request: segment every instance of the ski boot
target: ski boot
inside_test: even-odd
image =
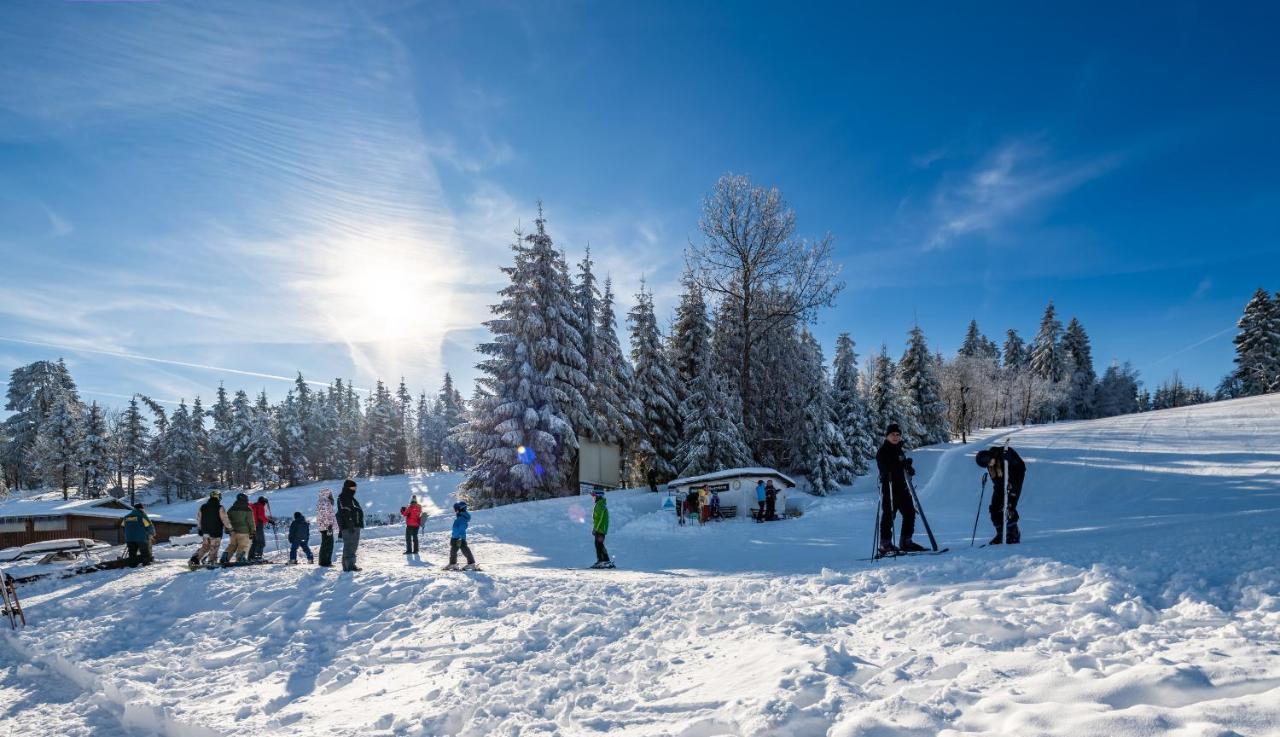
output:
[[[199,556],[192,556],[188,561],[188,567],[194,570],[200,566],[200,561]]]
[[[923,552],[928,549],[910,540],[905,540],[900,542],[899,548],[900,552],[904,553]]]
[[[477,571],[481,570],[477,563],[468,563],[461,568],[462,571]]]
[[[897,555],[900,553],[899,549],[890,542],[882,542],[878,549],[877,558],[889,557]]]
[[[597,561],[591,568],[596,569],[613,569],[617,567],[611,560]]]
[[[457,571],[462,570],[460,566],[456,563],[451,563],[442,567],[442,570],[451,571]]]
[[[999,545],[1003,544],[1004,540],[999,532],[988,542],[988,545]]]

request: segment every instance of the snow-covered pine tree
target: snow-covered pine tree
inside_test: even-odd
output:
[[[374,391],[366,400],[364,451],[364,469],[367,474],[380,476],[396,473],[397,434],[396,430],[398,410],[395,399],[382,381],[377,380]]]
[[[190,415],[190,424],[194,450],[196,454],[196,484],[202,486],[207,483],[216,482],[216,477],[212,472],[212,453],[209,434],[205,422],[207,413],[202,404],[200,397],[196,396],[193,402]]]
[[[437,395],[436,410],[440,425],[440,447],[441,463],[445,465],[452,471],[459,471],[468,467],[469,462],[465,446],[452,437],[452,430],[465,422],[465,405],[460,393],[457,389],[449,372],[446,372],[441,388]]]
[[[442,463],[442,450],[441,445],[444,439],[445,431],[436,403],[428,402],[426,393],[422,392],[419,397],[417,412],[418,420],[416,431],[419,463],[422,470],[431,471],[440,471]]]
[[[1097,376],[1093,365],[1091,345],[1087,334],[1077,318],[1072,317],[1065,331],[1061,344],[1061,349],[1069,383],[1066,401],[1066,416],[1070,419],[1089,419],[1095,416],[1095,397],[1097,389]]]
[[[85,415],[82,435],[78,451],[78,463],[81,475],[79,492],[82,498],[97,498],[103,495],[108,479],[108,444],[107,429],[102,410],[94,401]]]
[[[14,479],[14,489],[41,483],[40,472],[33,464],[34,458],[32,452],[38,435],[59,393],[66,391],[75,402],[80,402],[75,384],[63,360],[55,361],[39,361],[14,369],[11,373],[7,392],[5,409],[13,413],[4,422],[5,441],[0,459],[8,476]]]
[[[842,479],[852,478],[854,466],[848,456],[848,443],[838,425],[820,344],[805,330],[800,337],[802,361],[796,366],[796,379],[803,397],[799,425],[793,439],[792,470],[807,476],[812,493],[826,495],[837,492]]]
[[[584,258],[578,263],[578,278],[573,288],[573,299],[578,317],[582,341],[582,354],[586,362],[585,372],[590,382],[594,380],[596,327],[600,299],[601,295],[596,285],[596,280],[593,270],[594,263],[591,258],[590,245],[585,248]]]
[[[941,387],[933,358],[930,354],[922,329],[917,325],[911,329],[907,348],[898,366],[898,380],[906,402],[912,406],[916,421],[911,430],[912,447],[946,442],[950,439],[946,414],[946,406],[941,397]],[[903,425],[904,436],[908,435],[908,425]]]
[[[805,360],[800,338],[801,326],[798,320],[788,318],[781,321],[770,330],[761,333],[754,345],[750,380],[753,384],[750,403],[743,403],[744,430],[756,461],[766,466],[788,470],[792,463],[793,435],[800,421],[806,397],[806,387],[794,378],[795,368]]]
[[[46,485],[61,489],[64,499],[69,499],[69,487],[77,478],[77,456],[83,432],[83,407],[74,393],[60,388],[56,393],[48,413],[41,425],[32,450],[34,465]]]
[[[1016,330],[1011,328],[1006,331],[1006,338],[1003,348],[1002,366],[1006,369],[1018,370],[1024,367],[1028,361],[1028,356],[1025,342],[1019,335]]]
[[[340,379],[334,383],[341,399],[340,412],[340,435],[342,439],[342,463],[341,476],[352,477],[358,473],[365,456],[364,429],[365,419],[361,410],[361,405],[351,380],[349,379],[344,386]]]
[[[283,404],[279,407],[277,428],[279,433],[278,441],[281,463],[281,479],[283,483],[290,486],[303,483],[308,476],[310,461],[306,454],[308,443],[305,430],[307,411],[294,389],[287,393]]]
[[[883,440],[886,428],[891,424],[898,424],[902,430],[905,444],[919,434],[913,431],[917,424],[914,404],[907,402],[897,380],[897,368],[889,355],[887,345],[882,344],[881,352],[869,362],[866,398],[867,415],[870,427],[875,430],[877,445]]]
[[[1128,363],[1122,365],[1114,361],[1106,370],[1098,385],[1095,409],[1097,417],[1108,417],[1139,412],[1139,395],[1140,384],[1136,370]]]
[[[488,357],[478,365],[482,373],[466,427],[454,434],[464,440],[472,463],[463,486],[473,500],[490,504],[557,495],[576,489],[575,468],[578,443],[576,429],[589,425],[589,409],[585,395],[586,379],[581,333],[575,326],[577,315],[563,257],[554,247],[540,209],[533,233],[513,243],[514,265],[502,269],[511,282],[500,291],[501,301],[491,307],[495,317],[486,323],[494,338],[477,349]]]
[[[224,385],[220,383],[216,395],[217,399],[210,412],[213,422],[209,440],[214,468],[214,474],[218,483],[225,487],[232,487],[236,482],[236,457],[235,453],[236,441],[234,429],[235,415]]]
[[[247,459],[253,440],[255,429],[254,410],[245,390],[237,390],[232,401],[232,424],[229,435],[231,462],[231,485],[247,487],[252,483],[252,475],[248,468]]]
[[[635,304],[628,317],[631,333],[631,357],[634,370],[636,396],[643,410],[637,434],[642,440],[633,450],[634,459],[633,472],[643,475],[652,467],[661,482],[675,478],[677,449],[680,442],[676,375],[663,350],[663,343],[654,311],[653,298],[642,280]]]
[[[280,484],[281,452],[277,438],[278,432],[275,426],[277,421],[264,391],[250,410],[248,418],[249,425],[246,443],[240,450],[244,458],[246,472],[251,482],[259,483],[265,488],[277,488]]]
[[[405,473],[410,464],[410,440],[413,434],[413,426],[412,397],[402,376],[394,398],[393,435],[393,460],[391,466],[391,473],[396,474]]]
[[[1280,298],[1273,300],[1266,290],[1259,288],[1248,302],[1237,324],[1238,332],[1234,339],[1236,372],[1244,396],[1253,396],[1276,390],[1280,377]]]
[[[633,371],[623,352],[617,335],[612,280],[607,276],[604,283],[604,291],[596,310],[596,323],[594,331],[593,382],[596,390],[592,396],[594,425],[601,441],[625,448],[632,445],[643,409],[635,395]]]
[[[877,450],[876,433],[868,422],[866,403],[860,392],[855,344],[848,333],[842,333],[837,339],[834,367],[835,371],[832,392],[832,401],[837,423],[848,445],[847,454],[852,464],[852,476],[866,475],[870,469],[870,462]],[[842,484],[853,483],[853,477],[838,477],[837,481]]]
[[[712,363],[714,357],[712,345],[712,327],[707,315],[707,307],[703,291],[697,283],[691,270],[686,268],[681,280],[682,294],[677,308],[670,341],[671,362],[680,385],[688,387],[702,374],[704,364]]]
[[[1039,329],[1034,339],[1029,357],[1031,369],[1034,375],[1053,383],[1061,382],[1065,374],[1065,369],[1060,342],[1060,336],[1062,332],[1062,324],[1056,317],[1055,308],[1051,300],[1046,307]]]
[[[121,472],[125,480],[130,506],[136,502],[136,477],[143,469],[146,463],[148,443],[148,431],[146,419],[141,413],[136,396],[131,398],[121,420]]]
[[[191,430],[191,418],[185,400],[181,400],[178,408],[171,413],[165,438],[163,465],[166,478],[175,490],[178,499],[194,499],[198,481],[198,456],[195,446],[195,440]]]
[[[972,357],[978,355],[982,350],[984,337],[980,332],[976,320],[971,319],[962,345],[958,351],[959,355]]]

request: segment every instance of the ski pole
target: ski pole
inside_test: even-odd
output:
[[[875,526],[873,534],[873,544],[872,561],[877,560],[879,555],[879,541],[883,501],[880,497],[875,500],[876,514]]]
[[[976,541],[976,531],[980,517],[982,504],[985,494],[985,486],[988,480],[988,475],[985,471],[982,478],[982,483],[980,491],[980,497],[978,507],[975,516],[975,521],[973,527],[973,532],[971,538],[971,547],[973,547]]]
[[[907,480],[908,487],[910,491],[916,508],[919,513],[929,539],[933,551],[938,551],[939,549],[937,542],[926,517],[917,495],[910,477],[908,475]]]
[[[1009,448],[1009,438],[1005,437],[1004,451],[1001,455],[1003,491],[1003,507],[1001,540],[1002,544],[1008,544],[1007,535],[1008,526],[1010,485],[1009,480],[1007,455]]]

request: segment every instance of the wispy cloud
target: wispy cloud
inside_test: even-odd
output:
[[[965,236],[994,232],[1026,216],[1054,200],[1112,170],[1122,159],[1117,155],[1106,155],[1080,160],[1057,160],[1047,147],[1033,140],[1017,140],[1005,144],[988,153],[973,168],[944,175],[936,189],[924,218],[928,229],[922,246],[926,250],[946,248]]]

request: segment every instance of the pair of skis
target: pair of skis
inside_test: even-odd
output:
[[[940,548],[924,512],[910,475],[905,475],[906,480],[915,508],[918,513],[925,528],[930,544],[931,550],[913,551],[904,551],[898,550],[884,553],[880,552],[880,531],[883,503],[877,499],[877,511],[873,541],[873,557],[864,560],[876,561],[885,558],[897,558],[924,555],[936,555],[948,552],[950,548]]]

